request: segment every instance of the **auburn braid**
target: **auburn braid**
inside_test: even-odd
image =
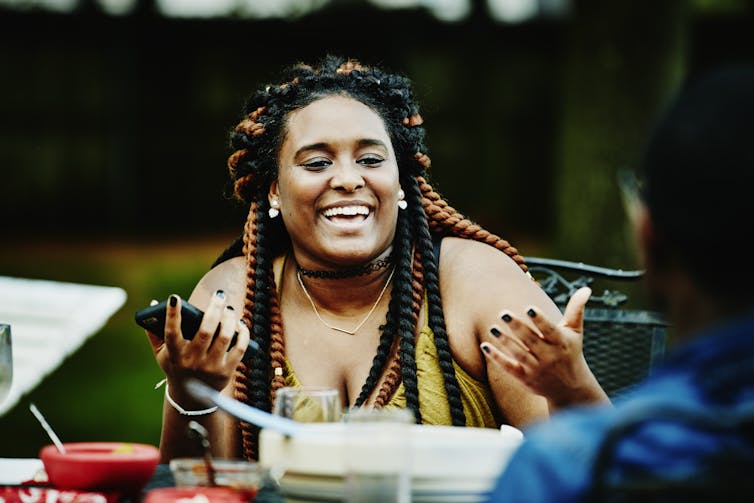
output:
[[[478,241],[488,244],[502,251],[512,258],[524,272],[528,272],[528,267],[525,263],[525,260],[509,242],[498,236],[491,233],[477,224],[469,220],[447,203],[432,187],[423,177],[418,177],[419,184],[422,195],[424,207],[430,221],[430,227],[435,234],[450,235]]]
[[[255,263],[256,241],[256,225],[257,205],[251,203],[243,236],[243,247],[242,252],[247,265],[246,290],[242,318],[247,325],[252,318],[253,304],[253,287],[255,283],[253,275],[249,276],[250,264]],[[234,398],[245,403],[252,403],[252,391],[249,384],[253,381],[254,368],[259,362],[257,357],[249,365],[242,362],[236,370],[234,381]],[[243,454],[256,452],[256,435],[258,431],[254,425],[242,421],[240,425],[242,440]],[[232,244],[223,254],[233,247]]]
[[[401,381],[400,371],[401,373],[400,354],[397,349],[401,344],[397,341],[396,348],[391,348],[395,356],[390,360],[385,377],[374,402],[376,407],[381,407],[386,405],[397,389]],[[412,308],[412,312],[415,313],[415,326],[422,306],[422,297],[424,293],[423,268],[421,261],[421,252],[415,251],[413,256],[412,281],[412,293],[413,297]]]
[[[268,209],[266,197],[262,197],[258,203],[252,204],[246,228],[247,240],[246,259],[246,278],[247,284],[244,314],[253,339],[259,344],[262,355],[254,359],[249,372],[244,375],[245,380],[249,380],[247,400],[250,404],[262,410],[270,411],[272,400],[271,393],[272,387],[270,371],[271,360],[270,353],[272,349],[271,333],[273,308],[277,303],[272,265],[275,256],[269,247],[266,224],[264,217]],[[257,451],[258,427],[249,425],[243,432],[244,442],[244,456],[250,459],[256,459]],[[282,349],[280,344],[276,344],[274,358],[278,364],[282,358],[278,355]],[[256,240],[248,234],[254,233]],[[278,315],[278,326],[280,320]]]

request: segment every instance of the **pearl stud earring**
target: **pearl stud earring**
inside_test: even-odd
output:
[[[403,190],[401,188],[398,193],[398,197],[399,199],[397,203],[398,207],[402,210],[406,209],[408,205],[404,198],[405,194]]]
[[[273,199],[270,204],[271,206],[268,211],[268,214],[271,220],[277,217],[280,213],[279,208],[278,210],[279,204],[279,203],[278,199]]]

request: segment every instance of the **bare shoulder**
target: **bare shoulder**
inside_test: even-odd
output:
[[[245,285],[245,259],[242,257],[235,257],[224,262],[209,270],[200,280],[195,287],[190,298],[190,302],[201,309],[206,307],[212,295],[218,290],[224,290],[228,303],[237,308],[242,307]]]
[[[449,316],[457,315],[462,316],[475,325],[476,330],[480,329],[479,323],[485,326],[499,313],[506,309],[522,312],[530,305],[537,305],[553,316],[559,316],[560,312],[557,307],[534,280],[507,254],[487,244],[463,238],[448,237],[443,240],[440,258],[440,281],[443,298],[443,306]]]
[[[441,255],[442,272],[463,276],[467,274],[484,273],[489,274],[489,268],[493,267],[497,270],[515,275],[526,276],[516,262],[505,253],[487,244],[474,240],[455,237],[447,237],[442,240]]]

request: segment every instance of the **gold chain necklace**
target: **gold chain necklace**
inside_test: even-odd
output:
[[[395,267],[394,266],[382,290],[377,299],[365,317],[353,330],[349,330],[331,325],[322,318],[317,308],[315,303],[306,288],[302,280],[300,272],[297,270],[296,275],[301,288],[311,305],[315,314],[321,323],[330,329],[351,335],[354,335],[366,322],[370,318],[386,291],[395,271]]]

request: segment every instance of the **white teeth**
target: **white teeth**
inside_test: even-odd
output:
[[[344,207],[337,207],[328,209],[323,212],[324,216],[328,217],[339,216],[352,216],[359,215],[368,216],[369,212],[369,208],[365,206],[346,206]]]

